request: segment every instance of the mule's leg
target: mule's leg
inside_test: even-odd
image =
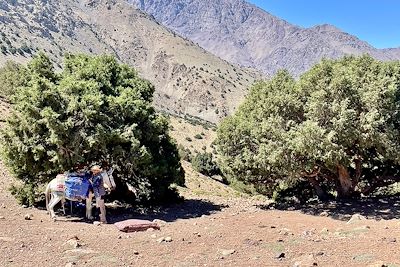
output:
[[[107,223],[106,216],[106,212],[104,199],[100,198],[102,197],[97,197],[96,200],[96,206],[100,208],[100,222],[105,223]]]
[[[54,210],[55,205],[59,203],[62,199],[62,197],[54,194],[52,194],[52,197],[48,207],[49,207],[50,215],[52,219],[53,217],[53,220],[56,216]]]
[[[93,194],[89,193],[88,197],[86,199],[86,218],[90,220],[93,220],[92,211],[92,202]]]
[[[62,198],[61,201],[62,208],[64,216],[66,215],[65,206],[65,201],[66,203],[65,198]]]

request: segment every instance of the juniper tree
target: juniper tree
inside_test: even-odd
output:
[[[400,180],[400,62],[379,62],[368,56],[361,57],[348,57],[338,60],[324,60],[307,72],[296,82],[286,71],[280,72],[270,80],[256,84],[245,101],[234,115],[226,119],[219,127],[217,142],[221,160],[220,167],[226,176],[254,185],[261,192],[271,194],[278,184],[307,179],[320,197],[325,197],[329,191],[336,191],[338,197],[347,197],[359,193],[368,194],[378,187],[387,185]]]
[[[127,183],[135,189],[137,199],[147,201],[159,201],[165,199],[171,191],[170,186],[173,182],[182,183],[184,179],[177,148],[168,133],[169,124],[167,118],[155,112],[152,103],[154,88],[151,83],[141,78],[135,70],[123,64],[119,64],[114,57],[106,56],[69,55],[65,58],[63,72],[56,73],[52,64],[47,56],[40,54],[28,64],[26,74],[27,84],[15,91],[13,102],[13,113],[1,135],[2,152],[6,163],[17,177],[30,186],[35,188],[51,179],[58,173],[71,169],[79,163],[88,164],[105,162],[116,169],[115,174],[120,190]]]

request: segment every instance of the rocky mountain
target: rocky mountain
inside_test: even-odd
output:
[[[212,53],[228,61],[244,66],[257,68],[267,74],[273,74],[279,69],[286,69],[296,76],[305,71],[322,58],[337,58],[347,54],[353,54],[357,55],[367,53],[378,59],[385,60],[400,59],[400,48],[394,49],[377,49],[365,42],[331,25],[321,25],[310,28],[304,28],[293,25],[243,0],[127,0],[132,4],[155,17],[157,21],[183,36],[191,40]]]
[[[248,88],[258,76],[253,72],[232,65],[201,48],[191,41],[182,38],[158,23],[153,18],[130,5],[125,0],[18,0],[1,0],[0,5],[0,65],[10,59],[23,63],[27,62],[34,54],[41,50],[47,53],[60,69],[63,55],[69,53],[113,54],[122,62],[135,67],[143,77],[151,81],[156,87],[154,102],[156,107],[167,112],[188,114],[214,122],[232,111],[243,98]]]

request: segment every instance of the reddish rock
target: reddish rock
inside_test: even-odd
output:
[[[151,221],[135,219],[131,219],[127,220],[115,223],[113,224],[121,231],[126,232],[130,232],[145,231],[150,228],[156,229],[159,230],[160,228],[157,223],[151,222]]]

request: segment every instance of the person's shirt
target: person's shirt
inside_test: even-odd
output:
[[[93,187],[99,187],[101,185],[102,179],[101,173],[96,174],[98,175],[93,175],[92,177],[92,181]]]

